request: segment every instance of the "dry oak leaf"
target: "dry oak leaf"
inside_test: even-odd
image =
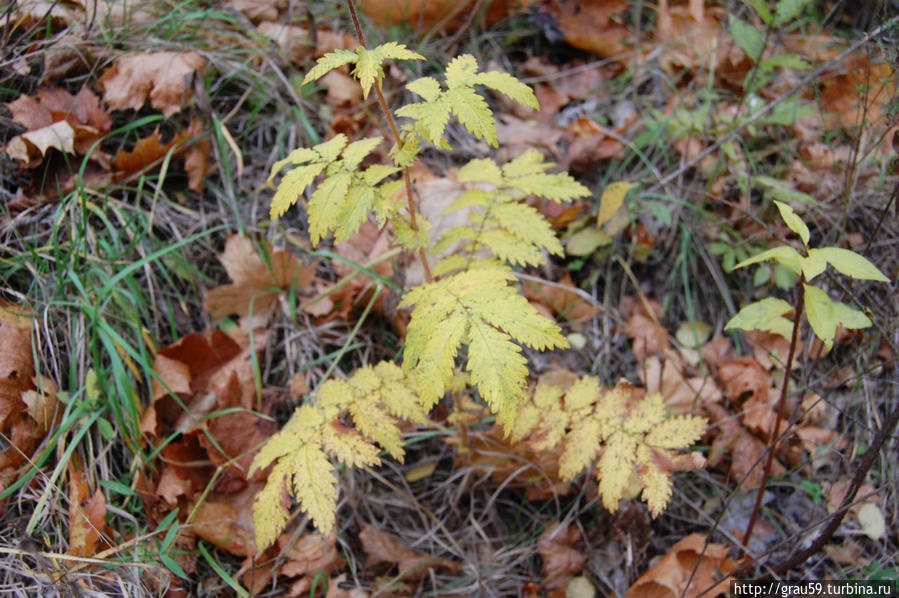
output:
[[[457,572],[461,567],[460,563],[442,557],[430,556],[416,552],[401,543],[389,535],[370,524],[366,523],[359,533],[358,537],[368,558],[366,565],[373,566],[382,563],[394,563],[398,565],[399,576],[405,580],[414,580],[427,576],[429,569],[443,569],[450,573]]]
[[[39,165],[49,149],[53,148],[65,153],[83,155],[87,153],[93,145],[108,132],[111,126],[111,117],[101,109],[98,99],[89,88],[85,87],[74,97],[62,88],[39,88],[36,98],[24,95],[7,105],[14,121],[24,125],[28,131],[11,139],[4,149],[8,154],[29,168]],[[104,163],[106,155],[96,150],[91,157]]]
[[[215,171],[215,165],[210,162],[212,147],[210,142],[204,138],[202,121],[194,119],[186,130],[178,132],[167,142],[163,142],[158,127],[151,135],[138,140],[131,151],[120,150],[116,156],[112,165],[119,179],[130,177],[137,173],[158,165],[171,151],[172,157],[183,157],[185,170],[188,176],[188,188],[200,194],[203,190],[205,177]]]
[[[575,526],[557,522],[552,524],[542,533],[537,545],[543,564],[544,587],[550,590],[564,588],[575,574],[582,570],[587,560],[587,555],[572,546],[581,538],[580,530]]]
[[[242,329],[248,330],[266,326],[280,294],[292,285],[303,291],[309,291],[314,277],[316,264],[306,265],[288,251],[268,246],[269,264],[264,261],[249,238],[233,234],[226,242],[225,251],[218,257],[233,283],[211,289],[206,293],[205,307],[216,320],[232,314],[240,315]]]
[[[705,536],[695,533],[680,540],[657,562],[648,569],[629,589],[624,598],[697,598],[701,595],[710,598],[727,594],[732,577],[725,577],[716,583],[717,579],[735,570],[739,564],[727,557],[728,546],[714,543],[707,543]]]
[[[206,64],[206,59],[196,52],[182,52],[165,51],[161,52],[133,54],[119,57],[111,68],[107,69],[98,81],[98,86],[104,91],[104,99],[112,110],[132,109],[139,110],[149,98],[153,107],[168,117],[182,109],[182,101],[190,97],[191,87],[185,84],[195,71],[202,72]]]

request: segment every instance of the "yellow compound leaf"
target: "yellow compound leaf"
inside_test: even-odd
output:
[[[574,419],[570,432],[567,436],[563,450],[559,460],[559,474],[560,478],[567,481],[571,480],[590,465],[595,458],[601,447],[601,431],[599,422],[593,417]]]
[[[647,461],[641,468],[639,475],[640,484],[643,488],[642,499],[646,501],[653,519],[661,514],[667,505],[672,493],[672,482],[670,476],[665,473],[657,464],[651,461]]]
[[[599,491],[604,506],[611,512],[616,511],[627,487],[635,466],[637,443],[635,438],[627,434],[619,433],[611,436],[606,442],[598,463]]]
[[[397,110],[396,115],[413,119],[424,140],[438,147],[444,145],[443,134],[451,113],[455,115],[459,121],[471,133],[494,147],[499,146],[493,114],[484,98],[475,91],[474,85],[482,85],[505,94],[514,101],[533,108],[539,107],[536,97],[531,89],[508,74],[499,72],[479,73],[476,59],[470,55],[463,55],[453,59],[447,67],[445,76],[446,90],[442,90],[435,79],[428,77],[409,83],[406,88],[422,97],[426,101],[406,105]]]
[[[292,472],[293,491],[303,510],[307,512],[315,525],[323,535],[328,536],[333,529],[335,521],[337,491],[336,487],[337,481],[333,465],[320,445],[305,444],[299,447],[288,460]]]
[[[324,450],[333,455],[340,461],[350,467],[358,467],[378,465],[382,462],[378,456],[379,450],[356,431],[332,422],[332,424],[327,426],[323,430],[322,438]]]
[[[260,553],[273,544],[286,525],[289,515],[289,511],[284,505],[282,500],[290,472],[290,464],[285,461],[275,466],[270,474],[265,487],[257,494],[253,506],[253,514],[257,548]]]

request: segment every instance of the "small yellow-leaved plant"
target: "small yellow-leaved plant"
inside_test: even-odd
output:
[[[473,185],[446,210],[466,210],[469,221],[434,240],[429,236],[430,225],[415,208],[408,170],[424,146],[447,150],[445,128],[456,119],[469,133],[493,146],[498,146],[496,123],[482,90],[498,92],[527,107],[539,107],[533,90],[505,72],[481,72],[474,56],[462,55],[448,63],[443,81],[424,76],[405,86],[421,100],[398,108],[396,114],[409,120],[398,127],[380,91],[384,59],[423,60],[422,56],[395,42],[368,49],[342,50],[323,56],[303,80],[309,83],[333,69],[347,65],[367,96],[374,89],[394,137],[390,164],[375,164],[360,170],[363,161],[383,140],[380,136],[351,142],[341,134],[311,148],[299,148],[273,166],[271,180],[283,173],[271,204],[271,218],[282,216],[310,187],[309,234],[314,245],[332,234],[338,243],[354,234],[372,216],[379,226],[392,222],[397,245],[422,257],[428,281],[406,292],[399,307],[412,308],[401,368],[387,362],[358,369],[347,381],[330,380],[321,385],[281,431],[265,445],[253,462],[254,471],[274,465],[266,486],[253,505],[259,549],[274,542],[288,518],[281,496],[286,486],[322,532],[329,533],[335,524],[337,478],[332,458],[350,467],[379,464],[378,446],[396,459],[403,459],[403,442],[397,418],[423,423],[427,411],[444,396],[461,359],[474,387],[510,433],[524,434],[544,429],[525,422],[539,413],[573,416],[552,434],[568,440],[564,471],[571,478],[599,455],[600,487],[607,505],[617,504],[631,471],[638,475],[653,513],[661,511],[670,492],[665,476],[668,451],[693,443],[705,425],[699,418],[665,420],[661,399],[653,396],[634,406],[617,394],[588,393],[595,383],[587,379],[568,400],[566,410],[560,412],[548,401],[532,399],[527,391],[529,371],[521,346],[544,350],[569,346],[559,327],[536,310],[516,289],[514,267],[543,265],[548,254],[562,255],[562,247],[544,216],[524,200],[535,196],[562,203],[591,195],[589,190],[533,150],[501,165],[489,159],[474,159],[459,170],[458,181]],[[441,254],[453,246],[455,251],[429,267],[426,257]]]

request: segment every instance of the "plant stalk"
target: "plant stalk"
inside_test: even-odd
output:
[[[385,116],[397,147],[400,147],[401,140],[398,128],[380,87],[376,80],[373,85],[378,99],[378,103]],[[411,180],[408,170],[405,166],[402,170],[410,218],[410,225],[413,230],[418,230]],[[353,0],[345,0],[354,26],[357,39],[361,46],[367,47]],[[424,249],[420,248],[418,252],[428,282],[433,282],[433,277],[431,273]]]
[[[784,379],[781,392],[776,411],[775,421],[769,436],[771,444],[764,467],[763,475],[752,512],[743,537],[742,544],[745,550],[749,545],[749,541],[760,511],[764,493],[772,468],[780,438],[779,430],[786,408],[788,392],[793,362],[798,341],[800,325],[804,307],[804,300],[803,285],[806,279],[802,273],[796,287],[797,300],[790,345],[785,367]]]

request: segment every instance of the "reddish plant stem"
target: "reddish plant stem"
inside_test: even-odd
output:
[[[766,460],[761,483],[757,494],[756,499],[742,542],[744,549],[748,548],[750,538],[759,514],[767,482],[770,476],[780,437],[779,431],[783,416],[786,410],[787,398],[793,362],[798,341],[801,320],[804,307],[804,297],[803,286],[805,282],[804,274],[801,274],[796,289],[797,298],[790,346],[786,362],[783,385],[777,407],[775,421],[769,436],[771,444]]]
[[[386,118],[395,142],[398,148],[401,142],[399,131],[379,84],[376,80],[373,85],[377,96],[379,105]],[[410,218],[410,225],[413,230],[418,230],[411,180],[407,167],[402,170]],[[354,25],[357,39],[361,46],[367,47],[353,0],[345,0]],[[422,263],[427,281],[434,282],[429,266],[424,249],[420,248],[418,253]]]

